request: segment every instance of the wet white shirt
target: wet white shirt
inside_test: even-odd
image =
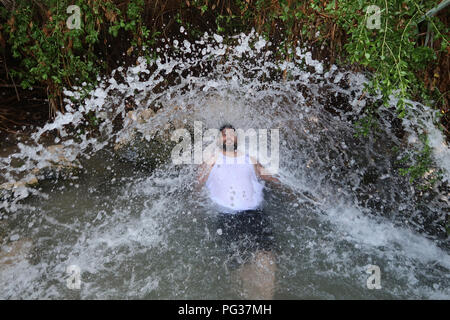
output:
[[[217,160],[212,169],[206,182],[210,197],[215,203],[221,212],[232,213],[239,211],[255,209],[259,207],[263,199],[263,185],[258,180],[253,164],[251,163],[248,155],[242,155],[238,157],[229,157],[222,154],[222,161]]]

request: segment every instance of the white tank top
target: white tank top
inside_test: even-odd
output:
[[[229,213],[233,213],[238,211],[255,209],[259,207],[263,199],[263,190],[264,186],[258,181],[254,167],[250,160],[248,155],[243,155],[236,157],[227,157],[222,153],[222,161],[217,160],[210,172],[206,185],[209,191],[210,198],[215,202],[221,212]],[[241,158],[245,157],[245,161]]]

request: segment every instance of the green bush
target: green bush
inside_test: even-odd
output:
[[[21,1],[19,6],[11,13],[2,7],[0,13],[0,17],[3,22],[1,26],[12,56],[17,62],[11,69],[11,74],[24,89],[36,86],[44,86],[48,90],[50,102],[55,111],[62,111],[62,88],[87,84],[86,92],[96,84],[98,75],[108,68],[106,60],[108,47],[121,32],[131,37],[130,45],[136,47],[144,47],[150,39],[150,33],[143,23],[142,18],[142,11],[145,4],[144,0],[132,0],[128,2],[126,10],[121,10],[111,1],[91,1],[45,0],[36,5],[34,1]],[[70,4],[79,5],[81,14],[81,29],[69,29],[66,24],[70,14],[66,10]]]
[[[380,92],[385,106],[393,93],[397,100],[398,117],[403,118],[408,112],[408,99],[419,100],[437,108],[433,100],[442,102],[443,93],[426,91],[418,74],[436,59],[438,52],[447,52],[449,28],[436,17],[423,19],[434,33],[434,41],[440,43],[440,48],[433,48],[419,44],[418,24],[426,12],[437,5],[435,0],[374,0],[369,2],[362,0],[309,0],[305,1],[271,0],[224,0],[218,1],[196,0],[185,1],[177,0],[169,1],[171,9],[165,9],[166,4],[145,0],[106,0],[102,1],[84,0],[45,0],[41,1],[23,0],[14,11],[9,11],[0,5],[0,39],[6,40],[5,54],[15,59],[10,73],[24,89],[40,85],[47,89],[53,111],[62,111],[62,88],[86,83],[86,91],[96,85],[98,75],[112,69],[107,59],[111,45],[115,48],[120,45],[127,54],[147,55],[147,59],[154,59],[155,50],[145,50],[154,48],[162,37],[160,26],[164,23],[163,15],[175,34],[182,24],[188,32],[188,37],[196,37],[206,30],[224,34],[224,42],[228,41],[226,36],[254,29],[272,42],[276,50],[276,59],[291,60],[294,50],[289,50],[300,44],[328,48],[338,64],[356,66],[361,70],[369,71],[371,78],[366,90],[370,93]],[[374,104],[364,117],[355,123],[356,134],[364,136],[377,127],[376,118],[377,106],[383,104]],[[69,30],[65,24],[69,16],[65,9],[73,3],[81,8],[82,20],[81,30]],[[380,7],[380,29],[367,28],[367,23],[372,17],[367,10],[368,4]],[[407,171],[413,178],[428,171],[424,168],[431,163],[419,159],[419,168]],[[430,153],[425,149],[423,155]]]

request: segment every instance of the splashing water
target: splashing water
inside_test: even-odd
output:
[[[203,128],[218,128],[226,121],[237,128],[280,129],[280,177],[282,187],[265,188],[265,212],[273,222],[277,249],[275,298],[429,298],[448,299],[450,295],[450,261],[448,241],[442,234],[448,207],[448,190],[436,188],[419,197],[404,178],[396,173],[394,148],[405,149],[408,144],[414,144],[424,127],[429,129],[436,165],[444,169],[444,183],[449,177],[449,150],[426,107],[413,101],[409,115],[402,123],[408,141],[396,134],[392,121],[396,108],[383,108],[379,128],[367,138],[355,138],[352,121],[360,117],[365,106],[379,99],[364,93],[365,76],[333,67],[325,72],[322,63],[312,59],[310,52],[298,47],[293,61],[274,62],[269,43],[254,33],[237,35],[233,45],[227,45],[220,36],[206,34],[194,43],[173,41],[177,54],[159,52],[162,58],[150,63],[140,57],[136,66],[117,69],[95,89],[76,111],[70,97],[79,97],[82,87],[65,90],[66,112],[33,134],[31,141],[19,144],[19,152],[0,159],[3,181],[12,183],[37,176],[39,187],[20,185],[2,194],[0,205],[0,237],[2,248],[0,256],[0,298],[151,298],[224,299],[242,297],[233,282],[226,257],[218,246],[214,211],[205,191],[195,192],[196,165],[174,165],[169,156],[174,144],[168,133],[175,128],[185,127],[192,131],[194,121],[201,121]],[[378,265],[381,271],[381,289],[367,289],[368,265]],[[62,158],[69,163],[77,163],[78,169],[64,174],[49,174],[47,169]],[[81,289],[70,289],[66,284],[70,264],[81,270]],[[81,130],[90,111],[99,119],[97,135],[90,135]],[[63,146],[61,153],[49,152],[44,141],[48,133],[58,133],[55,142]],[[150,109],[150,116],[142,122],[136,114]],[[137,106],[134,113],[128,114],[127,104],[131,101]]]

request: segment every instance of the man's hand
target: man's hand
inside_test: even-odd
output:
[[[275,182],[273,183],[281,184],[281,182],[275,177],[268,172],[268,170],[263,167],[259,162],[254,159],[256,158],[251,157],[252,161],[253,160],[255,168],[255,171],[258,177],[263,180],[270,182]]]
[[[269,182],[273,182],[278,184],[282,184],[281,183],[278,178],[275,177],[267,172],[267,171],[263,166],[258,163],[257,165],[258,169],[258,174],[260,178],[264,180]]]
[[[255,167],[258,176],[262,179],[266,181],[274,184],[279,192],[283,193],[284,197],[289,201],[295,201],[298,197],[293,190],[292,190],[288,187],[282,184],[280,180],[277,178],[273,176],[258,162],[256,162]]]
[[[203,186],[207,180],[212,169],[216,161],[217,157],[213,155],[208,160],[203,162],[200,166],[198,172],[197,180],[197,184],[195,188],[196,191],[200,191]]]

